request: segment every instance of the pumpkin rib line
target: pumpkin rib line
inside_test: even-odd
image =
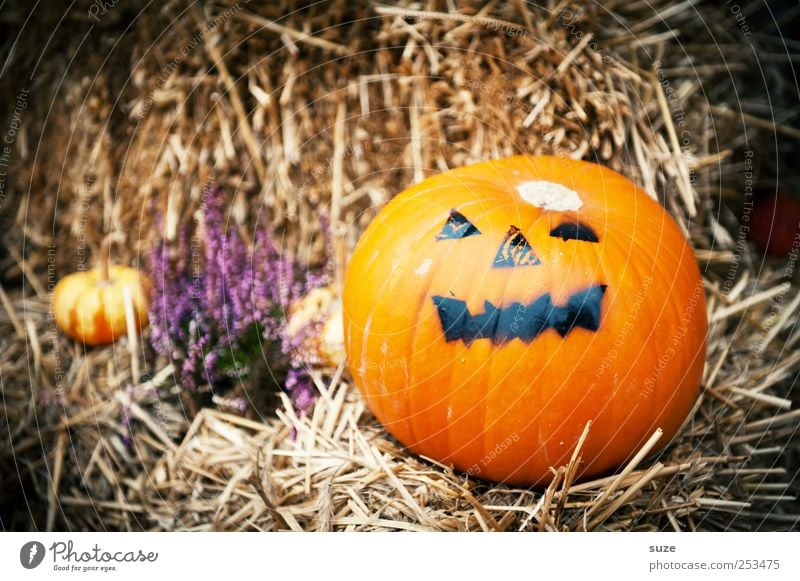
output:
[[[405,399],[406,418],[405,419],[407,429],[416,445],[417,441],[417,435],[413,423],[413,416],[411,410],[411,394],[410,390],[413,386],[413,371],[407,367],[408,372],[408,376],[405,387],[406,394]],[[426,293],[417,305],[418,310],[412,312],[418,312],[423,300],[430,291],[430,285],[436,272],[435,269],[431,269],[426,275]],[[426,231],[425,236],[420,236],[416,239],[417,243],[428,238],[433,238],[435,232],[441,228],[441,224],[438,220],[433,226]],[[408,256],[406,256],[403,261],[397,268],[399,272],[398,276],[398,280],[402,280],[402,275],[407,269]],[[379,292],[378,296],[384,295],[390,287],[391,277],[387,277],[387,279]],[[486,203],[485,200],[474,199],[476,200],[469,200],[462,208],[470,207],[474,204]],[[413,344],[415,340],[418,326],[415,326],[411,334],[412,336],[407,345],[413,348]],[[366,321],[370,322],[375,313],[375,306],[373,305],[365,318]],[[382,414],[385,415],[385,405],[380,405]],[[368,352],[370,349],[370,342],[366,341]],[[386,398],[386,394],[382,394],[382,398]],[[449,252],[455,247],[452,245]],[[385,219],[389,221],[390,215]]]
[[[546,441],[525,460],[530,461],[537,454],[541,452],[547,465],[553,465],[548,451]],[[596,275],[600,274],[604,275],[600,259],[602,246],[593,246],[596,265],[594,269]],[[561,343],[555,352],[551,354],[544,366],[545,367],[558,357],[562,344]],[[509,479],[513,479],[514,474],[524,474],[525,470],[524,465],[521,465],[509,475]],[[523,431],[535,423],[539,426],[539,435],[541,431],[541,422],[537,422],[534,417],[523,427]],[[547,286],[552,290],[555,282],[551,272],[551,276]],[[584,260],[578,257],[581,255],[573,255],[568,266],[572,266],[574,260]],[[548,230],[550,226],[550,219],[553,212],[547,212],[548,222]],[[559,386],[559,389],[563,389],[567,383],[562,382]],[[559,426],[559,428],[563,427],[565,420]],[[509,370],[504,377],[513,371]],[[541,435],[537,440],[542,441]],[[541,404],[541,397],[539,397],[539,403]],[[542,409],[542,404],[537,408]],[[498,383],[493,380],[492,383]],[[520,403],[517,400],[516,404]],[[544,216],[545,212],[541,214]]]
[[[616,231],[618,236],[611,237],[607,243],[611,248],[622,252],[625,258],[625,266],[622,272],[617,278],[624,279],[633,276],[639,282],[643,281],[642,268],[636,261],[629,259],[636,253],[637,247],[648,246],[639,242],[639,236],[650,231],[646,226],[643,226],[633,217],[633,232],[624,231],[616,227],[614,222],[609,222],[606,227],[612,231]],[[597,424],[596,428],[602,427],[604,431],[599,439],[605,445],[597,451],[598,456],[604,452],[616,433],[610,434],[606,429],[609,425],[623,427],[633,415],[632,411],[626,414],[617,414],[619,406],[611,403],[609,408],[610,416],[606,426]],[[624,384],[636,367],[636,362],[643,356],[648,342],[643,341],[633,361],[626,357],[626,370],[619,384]],[[614,303],[626,300],[626,297],[620,296],[619,289],[615,289],[614,297],[608,307],[608,311],[612,312]],[[600,264],[605,276],[607,267],[606,263],[601,259]],[[649,310],[649,303],[645,300],[640,308]],[[650,271],[659,264],[655,255]],[[633,212],[635,217],[637,207],[633,207]],[[642,403],[637,401],[633,409]],[[602,415],[605,406],[598,412]],[[626,240],[625,245],[619,238]],[[650,435],[644,435],[645,440]],[[609,401],[612,401],[609,394]]]
[[[548,438],[541,438],[542,422],[536,419],[546,405],[542,405],[542,398],[550,394],[546,404],[550,403],[556,392],[568,385],[563,379],[554,393],[550,385],[548,390],[535,390],[537,397],[537,414],[530,418],[528,422],[520,431],[524,431],[530,428],[532,424],[537,426],[537,440],[539,447],[527,456],[522,464],[509,474],[508,479],[514,479],[514,475],[522,475],[523,479],[527,470],[525,464],[531,462],[538,454],[542,455],[546,464],[552,466],[553,462],[549,453],[547,444]],[[571,214],[571,212],[542,211],[541,216],[547,218],[547,228],[548,236],[552,225],[553,217],[557,220],[564,220],[564,214]],[[603,274],[600,258],[603,245],[593,245],[591,249],[596,264],[594,268],[596,281],[598,274]],[[542,367],[547,368],[553,361],[558,359],[562,348],[567,348],[562,341],[553,353],[551,353]],[[570,262],[566,264],[566,268],[573,268],[576,261],[581,264],[587,261],[577,252],[572,254]],[[546,285],[552,294],[556,280],[552,269],[548,269],[549,278]],[[549,259],[553,264],[552,256],[557,251],[551,247]],[[531,378],[532,383],[541,373],[537,373],[535,377]],[[514,371],[512,370],[507,371],[506,376]],[[558,428],[564,427],[564,421]],[[532,343],[526,352],[533,347]],[[563,254],[559,250],[559,256]],[[520,403],[518,398],[516,405]]]
[[[480,459],[486,458],[486,425],[487,409],[489,401],[489,392],[491,381],[485,382],[486,388],[483,396],[480,401],[474,402],[473,406],[466,411],[467,414],[471,413],[476,407],[482,408],[482,412],[483,417],[479,425],[482,426],[480,433],[466,444],[472,444],[473,441],[478,440],[477,446],[481,453]],[[492,365],[493,360],[490,354],[488,361],[481,365],[468,376],[466,380],[470,380],[477,374],[487,366],[487,376],[491,379]],[[448,408],[451,404],[455,393],[454,387],[455,374],[451,373],[447,394]],[[448,423],[448,446],[452,451],[457,452],[461,450],[465,444],[463,443],[459,446],[453,444],[454,435],[452,434]],[[507,278],[503,291],[498,301],[498,305],[504,304],[511,281],[511,274]],[[482,215],[486,215],[494,211],[503,211],[502,208],[493,207]],[[537,217],[532,224],[533,225],[538,221],[539,217]]]
[[[490,358],[488,373],[489,380],[486,384],[486,394],[483,400],[487,403],[483,407],[483,414],[481,438],[481,459],[489,457],[487,450],[489,436],[487,423],[488,409],[488,404],[496,388],[496,382],[492,379],[495,374],[495,368],[498,363],[498,358]],[[544,211],[541,211],[528,227],[528,230],[532,229],[548,214]],[[502,295],[502,300],[501,304],[504,304],[508,294],[508,290],[511,285],[512,276],[509,276]],[[532,349],[535,342],[531,342],[526,349],[526,354]],[[537,269],[533,272],[532,276],[543,271]],[[527,273],[531,273],[530,269]]]
[[[671,296],[675,288],[676,279],[673,277],[668,291],[665,295],[659,311],[655,318],[655,310],[651,301],[644,301],[640,307],[642,310],[639,316],[649,320],[657,320],[665,315],[665,310],[668,304],[666,297]],[[664,238],[665,219],[659,221],[661,225],[658,237],[652,236],[655,240],[651,240],[657,249],[650,267],[650,272],[656,277],[669,279],[668,273],[659,267],[664,262],[658,260],[658,254],[663,248],[659,242]],[[621,383],[624,383],[637,367],[637,363],[643,356],[650,342],[644,341],[633,359],[626,359],[627,369],[624,373]],[[630,269],[639,282],[643,281],[642,273],[643,266],[639,266],[636,261],[626,260],[626,269]],[[647,424],[654,426],[658,417],[661,413],[660,406],[645,406],[649,420]],[[637,236],[630,234],[630,244],[628,248],[628,258],[634,252],[637,246],[652,246],[637,241]],[[623,415],[624,421],[617,421],[616,417],[612,416],[611,425],[617,425],[621,428],[629,421],[633,414],[630,412]],[[607,443],[598,451],[599,455],[605,450],[612,439],[617,436],[618,431],[612,434],[606,432],[602,440]],[[639,227],[639,236],[650,237],[652,231],[645,227]],[[641,444],[650,434],[643,434],[639,439]],[[681,261],[676,261],[676,270],[680,271]],[[637,401],[634,409],[642,403]],[[639,224],[634,219],[634,225]],[[616,300],[621,300],[618,295]],[[682,379],[686,379],[685,373]],[[615,243],[618,247],[622,245]]]
[[[369,335],[371,331],[372,320],[374,317],[377,303],[373,302],[364,318],[365,323],[359,331],[362,336],[362,347],[359,361],[368,360],[371,349],[371,344],[369,340]],[[365,388],[364,398],[378,408],[381,416],[386,416],[385,412],[386,408],[383,401],[386,397],[385,393],[380,394],[381,402],[379,406],[374,391],[370,388]],[[376,299],[384,294],[391,281],[391,271],[389,276],[385,280],[377,294]],[[415,201],[420,196],[416,194],[407,200],[398,200],[403,203],[398,206],[398,210],[402,210],[405,204]],[[389,224],[391,221],[391,214],[387,214],[382,220],[382,223]],[[429,231],[433,231],[437,228],[433,225]],[[366,238],[364,244],[369,244],[369,238]],[[374,221],[373,224],[380,224]],[[359,245],[363,242],[364,241],[359,241]],[[398,232],[398,236],[403,235]]]
[[[430,270],[431,274],[426,280],[425,292],[420,296],[415,313],[419,313],[424,305],[430,298],[430,291],[434,281],[436,273],[435,270]],[[448,389],[442,399],[435,403],[438,404],[445,400],[449,401],[452,397],[452,389],[453,373],[452,368],[449,377]],[[419,326],[415,326],[411,334],[411,339],[408,345],[409,351],[413,350],[416,342]],[[475,205],[482,204],[486,204],[488,200],[476,199],[470,201],[462,207],[466,208]],[[416,388],[415,373],[411,370],[409,376],[409,385],[407,389],[411,389]],[[473,218],[475,220],[482,218],[494,210],[490,203],[490,207]],[[413,416],[410,420],[412,433],[415,442],[419,443],[414,427]],[[446,428],[447,432],[446,437],[449,449],[450,445],[450,427],[447,423]],[[449,256],[455,250],[455,244],[451,244],[445,256]],[[412,396],[413,392],[409,392],[409,405]]]
[[[615,260],[624,257],[624,267],[618,276],[612,276],[616,280],[624,280],[630,276],[629,271],[641,281],[641,269],[636,262],[629,259],[637,249],[637,231],[644,230],[635,218],[637,210],[636,204],[637,196],[634,196],[632,212],[634,216],[632,222],[632,232],[616,227],[615,220],[607,220],[605,225],[606,239],[603,249],[612,251],[610,256],[605,259],[601,250],[598,260],[603,276],[609,281],[613,279],[609,277],[609,268],[605,260]],[[620,295],[620,288],[614,288],[607,309],[608,313],[613,312],[615,303],[623,301],[627,298]],[[605,431],[597,439],[602,442],[610,441],[605,425],[596,423],[592,426],[595,430],[594,437],[598,436],[597,430],[601,428]],[[611,405],[609,411],[610,416],[606,424],[618,425],[617,406]],[[621,382],[622,384],[635,367],[635,361],[631,362],[626,360],[628,370],[623,377]],[[598,451],[600,455],[605,448],[605,446]],[[605,409],[601,408],[598,415],[603,413]],[[608,236],[608,232],[612,232],[616,235]],[[609,402],[613,401],[609,393]],[[612,384],[612,394],[614,388]]]

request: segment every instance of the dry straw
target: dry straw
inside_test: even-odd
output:
[[[734,215],[718,210],[722,199],[736,198],[742,151],[768,144],[756,158],[767,168],[771,138],[797,134],[786,122],[789,111],[765,109],[767,94],[742,92],[749,113],[743,117],[728,72],[739,74],[762,36],[745,34],[726,6],[673,1],[584,3],[546,2],[547,10],[521,2],[458,3],[442,2],[382,4],[338,1],[308,6],[286,16],[296,3],[236,4],[229,0],[199,5],[175,1],[150,6],[115,44],[137,11],[116,6],[96,22],[79,9],[65,17],[73,32],[54,36],[48,57],[37,64],[36,87],[14,148],[20,167],[7,190],[0,308],[0,375],[4,424],[0,456],[0,527],[12,529],[235,530],[741,530],[797,528],[798,518],[796,382],[800,356],[795,350],[798,301],[782,264],[761,264],[740,241]],[[321,397],[311,416],[297,417],[284,397],[260,419],[208,408],[189,418],[169,364],[155,359],[145,343],[86,350],[54,332],[47,308],[50,279],[90,259],[104,233],[120,229],[130,241],[118,260],[136,263],[154,238],[153,215],[161,212],[168,236],[193,217],[208,179],[219,179],[231,194],[231,219],[246,228],[265,216],[304,260],[317,261],[323,243],[316,234],[319,211],[328,210],[343,256],[380,205],[404,187],[425,176],[470,162],[522,152],[559,154],[599,161],[629,176],[665,205],[689,235],[705,273],[711,325],[704,388],[679,436],[658,458],[648,458],[658,432],[621,472],[587,482],[574,481],[580,449],[546,490],[524,490],[477,481],[402,450],[371,417],[343,369],[320,377]],[[20,38],[10,70],[27,79],[47,38],[34,33]],[[783,63],[775,51],[763,65],[768,77]],[[91,27],[81,50],[77,31]]]

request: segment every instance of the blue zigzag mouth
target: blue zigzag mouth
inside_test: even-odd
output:
[[[489,339],[495,344],[503,344],[515,339],[528,343],[549,329],[554,329],[563,339],[575,328],[581,328],[594,332],[600,328],[602,302],[608,285],[594,285],[573,293],[564,306],[554,305],[550,293],[543,294],[526,305],[518,302],[514,302],[504,307],[498,307],[485,300],[483,313],[473,315],[469,310],[465,301],[437,295],[432,297],[447,342],[462,340],[467,346],[477,339]]]

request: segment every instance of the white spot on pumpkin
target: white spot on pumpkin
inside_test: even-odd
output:
[[[447,409],[447,411],[446,418],[448,422],[452,420],[453,410],[451,405],[449,405]]]
[[[387,355],[389,351],[388,341],[384,340],[381,345],[381,349],[380,349],[382,354]]]
[[[426,258],[414,272],[416,274],[421,276],[426,274],[430,268],[433,262],[433,258]]]
[[[546,181],[528,181],[522,183],[517,186],[517,190],[523,200],[535,206],[545,210],[562,211],[576,211],[584,204],[577,192],[557,183]]]

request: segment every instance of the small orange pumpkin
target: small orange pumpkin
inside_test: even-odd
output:
[[[133,268],[109,264],[109,247],[112,242],[119,240],[119,235],[113,234],[106,237],[101,244],[101,257],[99,266],[88,271],[71,273],[58,282],[53,292],[52,309],[58,329],[71,338],[92,346],[109,344],[127,333],[127,322],[125,304],[125,293],[130,292],[135,327],[142,330],[148,323],[148,314],[150,283],[145,274]]]
[[[593,423],[581,453],[580,476],[596,475],[621,465],[659,428],[663,429],[662,446],[678,431],[696,397],[704,365],[707,322],[702,281],[695,258],[679,227],[660,205],[624,177],[602,166],[569,158],[520,156],[472,165],[431,177],[399,194],[381,211],[361,237],[350,261],[343,291],[345,346],[350,372],[371,410],[389,431],[412,450],[478,477],[514,483],[544,485],[552,478],[551,468],[567,463],[588,421]]]

